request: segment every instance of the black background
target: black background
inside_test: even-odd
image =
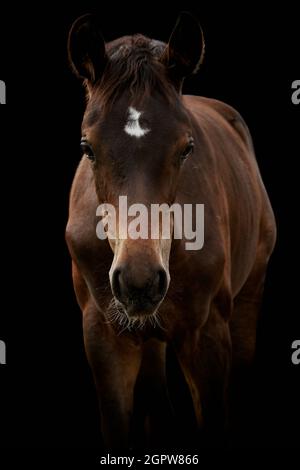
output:
[[[252,133],[261,171],[275,211],[278,225],[278,241],[269,269],[262,315],[258,332],[253,428],[244,443],[247,447],[282,448],[299,446],[300,423],[299,384],[300,367],[291,363],[291,343],[300,336],[299,281],[298,176],[300,107],[291,103],[291,82],[299,78],[299,25],[294,7],[285,2],[264,12],[258,5],[239,3],[240,7],[214,5],[193,7],[185,3],[177,7],[165,7],[166,12],[161,11],[158,4],[141,2],[121,6],[88,1],[79,6],[63,6],[62,2],[1,8],[0,57],[0,79],[7,82],[7,105],[0,107],[1,129],[1,279],[2,293],[1,297],[0,338],[7,344],[7,366],[0,366],[0,448],[18,448],[81,449],[98,447],[100,438],[97,404],[91,376],[84,354],[80,313],[73,294],[69,259],[64,240],[69,190],[79,158],[80,123],[84,107],[84,94],[79,83],[69,70],[66,54],[67,31],[78,15],[96,10],[102,17],[103,35],[108,40],[127,34],[139,32],[158,39],[167,40],[180,10],[191,10],[199,17],[206,37],[206,58],[199,75],[186,82],[185,91],[221,99],[237,108],[246,120]]]

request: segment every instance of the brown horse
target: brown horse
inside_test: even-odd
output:
[[[103,435],[108,448],[129,447],[134,410],[138,409],[140,424],[155,436],[163,428],[164,410],[168,405],[166,373],[166,345],[172,345],[191,394],[197,423],[214,439],[226,421],[229,384],[231,373],[252,363],[255,351],[257,317],[261,301],[267,264],[275,243],[276,230],[273,213],[257,165],[249,131],[239,113],[223,102],[196,96],[182,96],[181,89],[184,78],[197,71],[203,58],[204,46],[202,31],[197,21],[189,14],[182,13],[167,44],[138,35],[122,37],[105,45],[96,20],[89,15],[79,18],[72,26],[69,37],[69,56],[73,70],[84,82],[87,92],[87,104],[82,126],[82,147],[84,155],[79,165],[72,187],[66,238],[72,259],[74,288],[83,316],[83,327],[86,352],[94,377],[100,404]],[[147,207],[154,203],[205,204],[205,246],[200,250],[185,250],[185,239],[165,238],[152,239],[112,238],[100,241],[96,235],[96,210],[100,203],[111,203],[118,211],[119,195],[127,195],[129,204],[142,203]]]

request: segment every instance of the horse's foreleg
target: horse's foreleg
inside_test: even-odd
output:
[[[146,439],[148,446],[155,448],[166,444],[172,428],[172,418],[173,416],[167,388],[166,371],[166,343],[154,339],[150,339],[143,345],[143,356],[142,363],[136,385],[135,396],[135,426],[137,441],[141,446],[145,444],[137,437],[143,435],[143,430],[146,430]]]
[[[129,447],[130,429],[130,425],[132,417],[134,389],[141,362],[141,346],[128,336],[119,336],[112,330],[111,325],[107,325],[99,315],[99,313],[93,305],[85,309],[83,322],[85,349],[93,374],[97,390],[99,400],[101,416],[101,423],[104,442],[107,448],[116,450]]]
[[[215,446],[219,446],[224,444],[224,434],[227,417],[227,397],[231,360],[231,342],[228,324],[221,316],[216,308],[212,306],[207,322],[202,328],[187,334],[182,343],[176,346],[178,359],[191,393],[198,426],[203,432],[203,442]]]
[[[265,265],[258,263],[254,267],[252,272],[240,293],[234,300],[234,305],[232,317],[230,321],[230,327],[233,351],[233,362],[230,386],[230,424],[232,445],[244,445],[244,443],[253,439],[253,429],[255,429],[255,416],[257,404],[258,392],[259,389],[255,387],[255,374],[254,361],[256,349],[256,336],[257,324],[262,300],[265,272]]]

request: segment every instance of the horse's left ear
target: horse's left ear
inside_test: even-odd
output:
[[[88,14],[78,18],[73,24],[70,30],[68,40],[68,54],[71,65],[76,75],[83,79],[87,79],[91,83],[96,82],[101,76],[106,64],[105,44],[97,19],[93,16]]]
[[[167,66],[171,77],[176,83],[180,89],[183,80],[186,77],[197,72],[203,60],[204,56],[205,46],[203,32],[199,22],[194,16],[186,12],[182,12],[179,17],[170,38],[166,49],[162,59]]]

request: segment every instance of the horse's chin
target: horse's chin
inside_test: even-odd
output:
[[[156,305],[148,306],[143,308],[139,308],[134,306],[123,307],[124,310],[129,320],[137,320],[140,318],[145,318],[150,317],[156,314],[158,307],[157,303]]]
[[[142,329],[148,325],[156,326],[161,327],[160,319],[158,315],[158,309],[161,303],[161,302],[154,305],[149,305],[144,308],[138,308],[134,305],[125,306],[116,299],[115,300],[115,304],[117,307],[119,314],[117,320],[121,327],[125,329]]]

